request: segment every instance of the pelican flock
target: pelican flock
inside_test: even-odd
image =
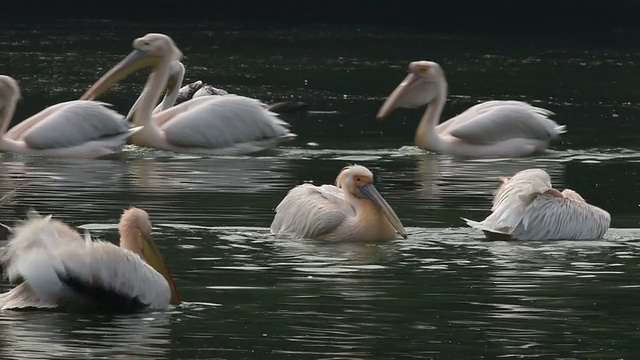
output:
[[[493,199],[492,213],[481,222],[464,219],[469,226],[483,231],[488,239],[549,240],[586,240],[602,238],[608,230],[611,219],[610,214],[601,208],[589,204],[576,192],[570,189],[566,189],[561,192],[552,187],[549,175],[543,169],[528,169],[517,173],[511,178],[500,178],[500,185]]]
[[[200,96],[153,115],[153,111],[168,83],[171,64],[183,56],[171,38],[163,34],[151,33],[134,40],[132,53],[115,66],[93,85],[80,99],[92,100],[125,77],[143,68],[151,67],[152,71],[134,111],[133,124],[144,127],[130,138],[136,145],[177,152],[196,153],[216,155],[235,155],[255,153],[270,149],[282,142],[291,140],[297,136],[290,132],[288,124],[266,109],[265,105],[258,100],[240,96]]]
[[[46,156],[95,158],[118,153],[127,141],[139,146],[184,153],[216,155],[242,155],[262,152],[297,137],[275,112],[296,111],[296,105],[281,103],[269,107],[258,100],[231,94],[198,81],[182,86],[186,67],[180,62],[182,53],[170,37],[164,34],[150,33],[133,40],[133,51],[94,83],[79,99],[50,106],[8,130],[20,96],[17,80],[0,74],[0,150]],[[0,309],[51,308],[66,310],[101,310],[132,311],[167,308],[182,302],[166,262],[151,238],[151,223],[148,213],[137,207],[123,212],[119,224],[120,246],[81,235],[71,227],[51,217],[30,213],[26,220],[13,228],[0,258],[6,278],[18,285],[0,296]],[[552,111],[520,101],[490,101],[478,104],[445,122],[439,123],[447,96],[447,81],[440,65],[430,61],[414,61],[409,64],[409,73],[382,104],[377,115],[378,120],[386,119],[396,108],[427,107],[415,134],[415,142],[420,148],[450,155],[481,158],[530,156],[543,151],[566,130],[550,118]],[[333,185],[317,186],[307,183],[292,187],[276,207],[270,230],[273,236],[326,241],[390,241],[408,236],[401,219],[374,186],[374,174],[364,166],[350,165],[342,168]],[[470,227],[481,230],[490,240],[585,240],[602,238],[609,229],[611,218],[609,212],[587,203],[576,191],[553,189],[548,173],[540,169],[527,169],[500,181],[489,216],[480,222],[462,218]],[[125,117],[95,99],[125,78],[145,68],[151,70],[143,90]]]
[[[552,140],[565,132],[565,128],[547,117],[553,113],[546,109],[535,107],[521,101],[489,101],[473,106],[462,113],[440,124],[440,117],[444,107],[447,95],[447,84],[444,72],[438,63],[427,61],[416,61],[409,64],[409,74],[390,95],[379,110],[377,117],[380,121],[387,117],[395,108],[404,107],[414,108],[427,104],[427,109],[415,133],[415,142],[420,148],[446,154],[483,158],[494,157],[523,157],[544,151]]]
[[[357,165],[344,167],[337,177],[334,185],[315,186],[310,184],[304,184],[297,186],[291,190],[275,209],[276,214],[270,228],[273,234],[331,241],[349,240],[354,241],[381,241],[395,239],[397,233],[406,238],[407,234],[401,221],[391,207],[380,194],[373,184],[373,174],[367,168]]]
[[[162,256],[151,237],[151,223],[148,215],[143,209],[131,208],[123,213],[119,223],[120,241],[119,247],[108,242],[94,241],[88,235],[84,238],[69,226],[48,216],[44,217],[32,213],[24,223],[16,227],[1,260],[7,277],[14,282],[21,282],[16,287],[0,296],[0,309],[35,308],[58,308],[66,310],[97,310],[134,311],[144,309],[166,309],[170,304],[177,305],[181,300],[174,281]]]

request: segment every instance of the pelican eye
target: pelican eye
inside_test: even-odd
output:
[[[427,75],[429,72],[429,68],[427,67],[421,67],[423,68],[419,68],[419,73],[423,75]]]

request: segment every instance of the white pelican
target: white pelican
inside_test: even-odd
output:
[[[602,238],[609,228],[610,222],[610,214],[604,210],[589,204],[575,191],[567,189],[561,192],[552,187],[550,177],[543,169],[528,169],[516,173],[511,179],[505,178],[500,178],[501,184],[496,193],[493,200],[492,213],[482,223],[462,218],[469,226],[482,230],[487,238],[498,240],[510,239],[527,240],[582,240]]]
[[[267,110],[263,104],[257,100],[240,96],[207,96],[199,97],[170,108],[153,116],[153,110],[167,84],[172,61],[179,60],[182,55],[171,38],[165,35],[152,33],[134,40],[133,45],[134,51],[108,72],[80,98],[90,101],[128,75],[142,68],[149,67],[153,69],[145,86],[142,97],[136,107],[133,118],[135,124],[144,128],[131,137],[133,144],[178,152],[197,153],[219,155],[235,155],[253,153],[271,149],[281,142],[293,139],[296,135],[290,132],[286,123]]]
[[[302,184],[291,189],[286,196],[275,209],[276,214],[270,228],[273,234],[307,238],[319,240],[336,241],[344,240],[351,241],[383,241],[396,239],[396,231],[404,238],[408,237],[401,221],[390,206],[379,193],[373,184],[373,175],[367,168],[357,165],[344,167],[337,177],[334,185],[315,186],[310,184]]]
[[[29,307],[44,308],[59,308],[65,310],[103,310],[132,311],[146,309],[165,309],[171,304],[180,304],[180,297],[165,261],[151,238],[151,223],[146,211],[133,207],[124,212],[119,222],[120,247],[107,242],[94,241],[88,236],[84,239],[74,230],[60,221],[32,214],[27,221],[15,228],[2,260],[6,274],[11,281],[23,280],[21,284],[0,296],[0,309],[12,309]]]
[[[106,103],[82,100],[64,102],[51,106],[23,121],[7,132],[10,123],[15,111],[17,103],[20,98],[20,90],[17,82],[11,77],[4,75],[0,75],[0,150],[21,153],[49,156],[84,158],[94,158],[119,152],[129,136],[139,129],[130,127],[121,115],[106,107]]]
[[[378,120],[382,120],[398,107],[414,108],[427,104],[427,109],[416,131],[414,141],[419,148],[446,154],[484,158],[493,157],[521,157],[544,151],[549,145],[550,141],[565,132],[565,126],[560,126],[546,116],[554,114],[546,109],[535,107],[521,101],[490,101],[478,104],[445,122],[438,124],[447,96],[447,84],[444,73],[439,64],[428,61],[418,61],[409,63],[409,74],[390,95],[380,109],[377,116]]]
[[[160,104],[156,106],[152,113],[156,114],[173,106],[198,97],[205,96],[219,96],[230,95],[226,90],[216,88],[199,80],[180,87],[183,82],[185,71],[185,67],[178,59],[171,63],[169,70],[169,74],[165,94]],[[288,101],[284,101],[267,106],[267,110],[280,114],[287,114],[306,111],[308,108],[308,104],[300,102]],[[142,93],[131,108],[126,117],[127,120],[131,120],[144,94]]]

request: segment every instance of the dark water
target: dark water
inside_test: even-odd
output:
[[[73,161],[2,154],[0,161],[0,192],[26,183],[12,203],[0,209],[2,222],[20,220],[30,206],[92,231],[94,237],[117,241],[116,223],[123,208],[134,204],[148,210],[154,222],[154,237],[169,262],[185,304],[170,311],[121,316],[6,311],[0,314],[0,358],[127,358],[234,359],[511,358],[616,359],[637,357],[640,310],[638,255],[640,210],[635,178],[640,170],[638,61],[640,56],[637,46],[566,43],[554,39],[537,42],[391,32],[383,29],[315,28],[284,30],[248,30],[188,24],[157,26],[103,22],[65,23],[44,29],[21,27],[0,34],[0,72],[16,77],[24,91],[16,119],[22,119],[51,104],[77,98],[93,81],[129,51],[132,38],[154,30],[169,33],[184,52],[188,82],[199,78],[236,93],[274,102],[291,99],[310,103],[312,114],[285,118],[300,137],[270,155],[245,157],[201,157],[128,147],[120,160]],[[426,153],[410,145],[421,111],[399,111],[381,125],[373,120],[382,100],[404,76],[407,62],[420,59],[438,61],[447,73],[451,96],[442,116],[449,117],[478,102],[493,99],[520,99],[554,110],[558,122],[570,130],[546,155],[526,159],[468,160]],[[274,208],[290,188],[304,181],[330,183],[347,163],[359,163],[373,170],[379,189],[407,225],[410,237],[385,244],[326,244],[309,241],[273,239],[268,230]],[[612,228],[604,240],[584,242],[485,242],[479,233],[464,227],[460,216],[480,219],[487,215],[497,178],[531,167],[546,168],[558,188],[571,187],[612,214]],[[124,82],[104,98],[125,114],[143,85],[142,74]]]

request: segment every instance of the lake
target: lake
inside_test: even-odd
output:
[[[92,232],[92,237],[117,242],[117,222],[123,209],[135,205],[148,211],[154,224],[153,235],[171,269],[185,303],[168,311],[127,315],[5,311],[0,313],[0,357],[50,359],[92,358],[259,359],[519,358],[606,359],[634,358],[637,353],[639,319],[640,191],[635,180],[640,170],[640,90],[638,86],[640,54],[636,44],[572,42],[562,38],[530,41],[514,39],[425,34],[380,28],[312,27],[269,29],[231,27],[218,24],[166,24],[162,26],[109,21],[65,22],[40,27],[20,26],[0,33],[2,73],[15,77],[23,91],[14,123],[52,104],[78,98],[97,78],[131,51],[131,40],[150,31],[170,34],[185,55],[186,83],[200,79],[232,92],[261,99],[268,104],[290,99],[309,103],[310,114],[283,116],[299,137],[266,155],[234,157],[193,156],[127,146],[120,158],[107,160],[50,159],[5,153],[0,157],[0,191],[4,193],[23,184],[14,200],[0,209],[0,221],[11,224],[23,218],[30,207]],[[530,158],[477,160],[428,153],[413,146],[413,134],[423,110],[399,110],[381,124],[374,118],[384,99],[405,76],[408,63],[414,60],[438,61],[447,75],[450,95],[442,117],[448,118],[481,101],[496,99],[522,100],[554,111],[556,121],[569,130],[544,154]],[[332,183],[341,168],[351,162],[367,166],[375,174],[377,187],[406,225],[410,237],[382,244],[338,243],[275,239],[268,230],[274,208],[291,188],[303,182]],[[532,167],[545,168],[557,188],[574,188],[588,201],[612,213],[612,229],[599,241],[489,242],[478,232],[466,227],[460,217],[482,220],[489,213],[498,178]],[[125,115],[144,85],[144,73],[126,80],[101,98]]]

